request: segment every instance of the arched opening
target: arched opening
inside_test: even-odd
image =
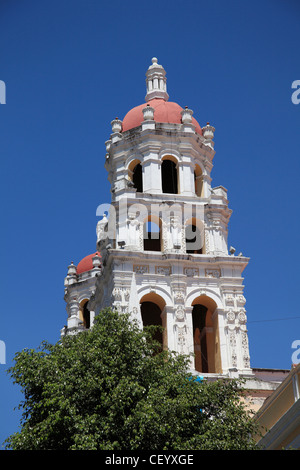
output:
[[[165,323],[162,317],[162,312],[165,306],[164,300],[158,295],[154,293],[149,293],[142,298],[140,303],[141,307],[141,314],[143,325],[144,327],[152,325],[160,327],[155,333],[154,338],[160,344],[162,350],[164,343],[164,331],[161,329],[165,327],[164,323]]]
[[[89,329],[91,325],[91,317],[90,312],[88,308],[88,299],[85,299],[81,302],[80,307],[80,318],[83,324],[84,328]]]
[[[186,253],[197,254],[203,254],[203,238],[202,231],[200,227],[194,223],[191,223],[186,226],[185,232],[186,242]]]
[[[193,337],[195,361],[195,370],[204,373],[221,373],[221,366],[219,340],[218,323],[218,317],[213,315],[217,307],[216,303],[212,299],[207,296],[202,295],[193,301],[192,308]]]
[[[141,305],[141,314],[142,318],[143,326],[155,325],[156,326],[162,327],[161,311],[159,307],[159,306],[152,302],[143,302]],[[154,335],[154,339],[160,343],[161,347],[163,346],[163,337],[162,332],[161,330],[157,330]]]
[[[144,224],[144,250],[147,251],[161,251],[161,223],[160,219],[156,218],[157,217],[154,218],[150,216],[146,222]]]
[[[161,169],[162,181],[162,192],[165,193],[174,194],[178,194],[178,185],[177,166],[175,162],[169,159],[166,159],[162,161]]]
[[[138,192],[143,192],[143,182],[142,167],[140,163],[138,163],[135,167],[133,171],[132,178],[133,184],[137,191]]]
[[[202,197],[203,195],[203,176],[201,168],[197,163],[195,166],[194,175],[195,189],[195,193],[198,197]]]
[[[87,302],[86,302],[83,309],[83,319],[84,327],[88,329],[89,327],[90,329],[90,312],[87,307]]]
[[[132,185],[136,190],[138,192],[143,192],[143,173],[142,166],[140,160],[136,159],[135,159],[130,162],[130,163],[128,167],[128,176],[132,183]]]
[[[193,332],[194,349],[195,359],[195,370],[206,373],[208,372],[208,366],[207,347],[205,327],[206,323],[207,308],[202,305],[195,305],[192,310]]]

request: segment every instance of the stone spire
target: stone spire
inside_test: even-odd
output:
[[[146,73],[146,77],[147,93],[145,99],[147,101],[157,98],[163,99],[166,101],[170,98],[167,92],[166,81],[166,73],[163,67],[157,63],[157,58],[153,57],[152,60],[152,65],[148,69]]]

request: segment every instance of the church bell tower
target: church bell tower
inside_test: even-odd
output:
[[[214,127],[208,123],[201,128],[192,110],[169,100],[164,69],[154,57],[146,73],[146,94],[144,103],[131,109],[122,120],[117,118],[112,121],[112,133],[106,143],[105,166],[111,186],[111,203],[108,209],[103,206],[100,219],[97,225],[97,250],[76,265],[71,264],[65,282],[65,297],[67,304],[68,324],[61,334],[69,334],[81,328],[92,327],[94,316],[104,307],[111,307],[131,313],[141,327],[151,324],[161,325],[164,333],[158,338],[163,348],[191,355],[191,369],[205,376],[251,376],[246,318],[244,290],[242,273],[250,260],[228,248],[227,235],[231,211],[228,206],[227,191],[223,186],[211,187],[214,154]]]

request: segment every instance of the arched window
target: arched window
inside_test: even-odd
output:
[[[89,329],[91,325],[90,311],[89,311],[87,306],[89,301],[87,298],[80,303],[80,318],[83,324],[84,328],[85,328]]]
[[[200,372],[207,373],[222,373],[221,357],[219,339],[218,316],[213,314],[217,307],[216,303],[209,297],[205,295],[202,295],[195,299],[192,305],[193,343],[194,343],[195,369]]]
[[[90,312],[87,307],[88,302],[87,301],[84,305],[83,310],[83,319],[84,327],[88,329],[90,328]]]
[[[143,174],[142,167],[141,163],[139,159],[135,159],[130,162],[130,163],[128,167],[128,175],[129,179],[131,182],[131,186],[135,188],[137,192],[143,192]]]
[[[156,221],[152,220],[150,216],[150,219],[145,222],[144,225],[144,250],[147,251],[161,251],[161,225],[160,220]]]
[[[157,326],[162,327],[161,310],[159,306],[156,303],[148,301],[146,301],[141,303],[141,314],[142,318],[143,326],[148,326],[153,325]],[[163,346],[163,339],[162,330],[158,328],[154,335],[154,339],[160,343],[161,347]]]
[[[195,370],[202,372],[208,372],[208,362],[207,349],[206,334],[205,330],[207,309],[204,305],[195,305],[192,310],[193,330],[194,347],[195,361]]]
[[[132,181],[135,188],[136,188],[137,192],[143,192],[143,182],[142,167],[140,163],[138,163],[135,167],[133,171],[132,177]]]
[[[194,224],[190,224],[186,226],[185,237],[186,235],[186,253],[198,254],[202,254],[203,252],[203,239],[200,228]]]
[[[141,301],[140,301],[142,322],[144,327],[152,325],[162,327],[157,329],[154,339],[159,342],[159,343],[163,349],[165,338],[164,339],[165,323],[165,317],[162,313],[166,305],[164,299],[160,296],[154,292],[150,292],[142,297]]]
[[[162,192],[164,193],[177,194],[178,192],[178,186],[177,167],[175,162],[171,160],[167,159],[162,161],[161,169],[162,181]]]

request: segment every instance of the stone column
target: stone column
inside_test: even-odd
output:
[[[203,176],[202,174],[198,176],[196,176],[195,181],[195,194],[199,197],[203,197]]]
[[[220,346],[220,353],[222,373],[226,374],[231,366],[229,346],[228,343],[228,329],[227,325],[226,312],[222,309],[218,308],[214,313],[214,315],[218,315],[219,342]]]
[[[207,198],[210,196],[211,190],[211,184],[212,178],[207,174],[203,174],[202,177],[203,186],[202,187],[202,196],[203,198]]]
[[[169,350],[175,350],[174,346],[175,344],[174,339],[173,326],[174,308],[171,306],[166,305],[163,310],[161,314],[163,328],[164,328],[163,338],[163,342],[165,347],[167,346]]]
[[[181,195],[190,196],[194,196],[195,194],[194,172],[192,166],[190,159],[187,157],[183,157],[183,160],[180,162],[178,162],[178,172],[179,188],[179,192]]]
[[[187,354],[192,355],[194,354],[194,345],[193,328],[192,313],[193,307],[185,307],[185,311],[186,327],[186,344]],[[195,357],[191,357],[190,363],[191,365],[191,369],[195,369],[194,358]]]
[[[157,194],[162,194],[161,169],[161,163],[159,159],[158,160],[158,155],[153,153],[149,153],[144,159],[142,163],[143,173],[143,187],[144,193]]]

